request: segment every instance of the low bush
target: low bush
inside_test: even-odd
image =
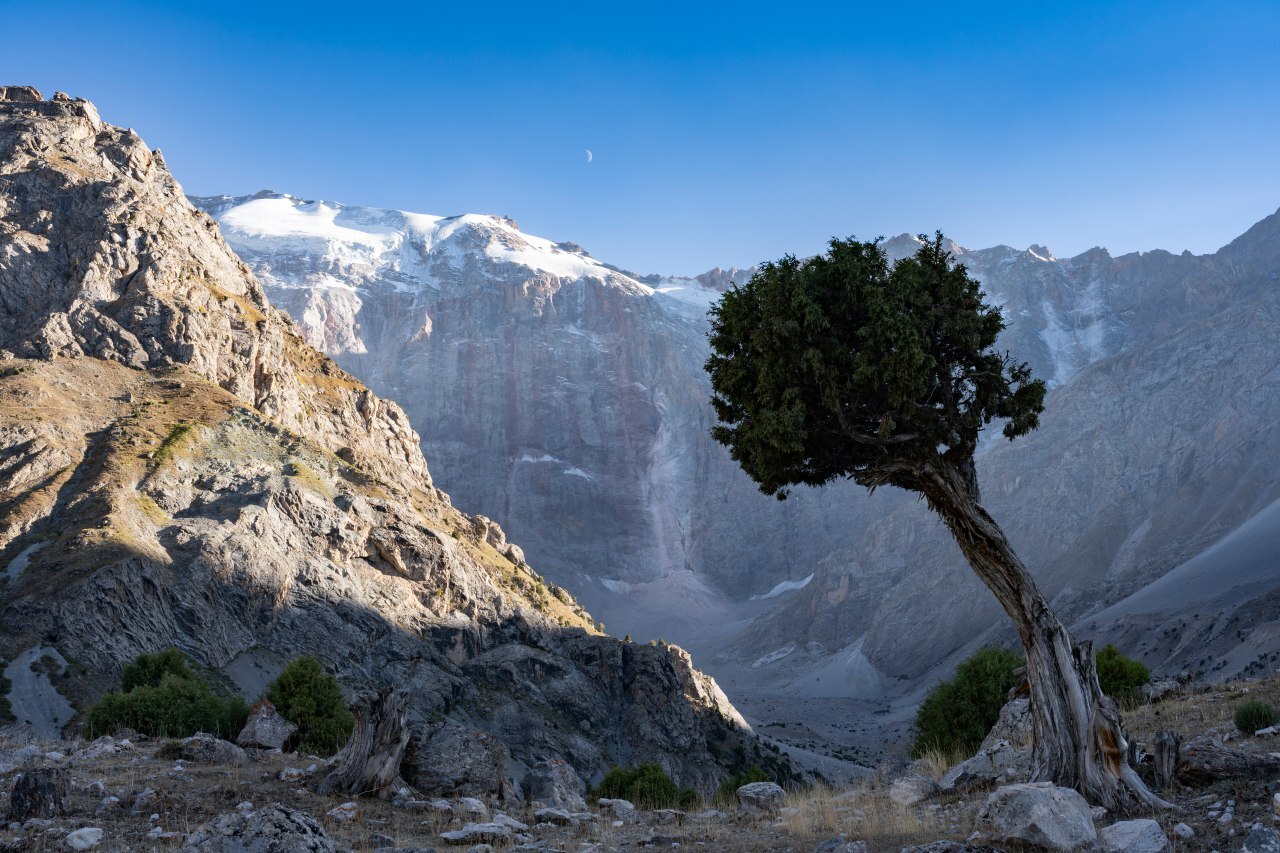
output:
[[[1238,730],[1247,735],[1253,735],[1257,730],[1276,725],[1280,720],[1280,716],[1272,705],[1256,700],[1251,700],[1239,706],[1234,715],[1234,721]]]
[[[187,667],[185,656],[176,648],[171,648],[160,653],[139,655],[134,661],[124,667],[121,674],[121,691],[127,693],[139,687],[158,687],[165,675],[171,675],[184,680],[198,679]]]
[[[328,756],[338,751],[350,737],[354,721],[336,678],[325,673],[319,661],[310,655],[292,660],[269,687],[265,695],[283,717],[298,726],[298,750]]]
[[[649,809],[672,808],[689,809],[696,808],[701,802],[697,792],[691,789],[680,789],[658,764],[651,763],[629,768],[614,767],[592,792],[592,798],[626,799],[637,806]]]
[[[959,665],[952,679],[939,684],[931,690],[918,710],[914,725],[915,739],[911,752],[912,758],[921,758],[933,751],[944,754],[957,753],[972,755],[995,723],[1010,691],[1016,684],[1015,669],[1024,663],[1016,652],[991,646],[980,650]]]
[[[750,783],[771,781],[767,773],[757,765],[752,764],[747,770],[737,774],[719,786],[716,795],[716,803],[721,804],[736,804],[736,793],[738,788]]]
[[[122,692],[105,694],[86,715],[85,736],[93,739],[127,727],[152,737],[183,738],[202,731],[224,738],[234,738],[247,721],[248,707],[242,699],[221,697],[187,667],[185,659],[176,649],[154,655],[143,655],[127,666],[122,674]]]
[[[1131,708],[1142,703],[1143,696],[1140,688],[1150,681],[1150,670],[1138,661],[1124,656],[1113,644],[1108,644],[1096,654],[1096,667],[1099,683],[1103,692],[1117,701],[1123,708]]]

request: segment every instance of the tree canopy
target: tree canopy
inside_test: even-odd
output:
[[[888,483],[915,490],[920,468],[944,462],[970,471],[980,429],[998,417],[1005,420],[1004,434],[1012,439],[1035,428],[1043,408],[1044,384],[1031,378],[1030,368],[995,350],[996,337],[1005,326],[998,310],[984,303],[978,282],[947,252],[941,233],[923,241],[915,255],[890,264],[879,241],[832,240],[827,254],[802,261],[790,255],[764,265],[746,284],[727,291],[711,313],[711,355],[706,365],[713,388],[712,402],[721,423],[712,432],[764,492],[784,498],[791,484],[820,485],[844,476],[870,488]]]

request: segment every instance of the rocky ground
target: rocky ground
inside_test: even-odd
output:
[[[139,737],[62,742],[41,741],[22,728],[0,733],[0,815],[15,804],[20,776],[42,769],[61,768],[67,776],[65,815],[0,823],[0,850],[69,850],[257,849],[210,845],[210,837],[257,830],[283,844],[272,849],[397,850],[493,848],[553,851],[611,851],[651,847],[755,851],[823,851],[892,850],[944,841],[955,851],[967,844],[1007,850],[1032,846],[1001,823],[997,799],[1019,797],[1048,799],[1064,826],[1104,850],[1253,851],[1275,823],[1280,774],[1271,771],[1256,778],[1222,778],[1201,788],[1176,782],[1163,792],[1176,808],[1148,816],[1154,823],[1123,823],[1077,802],[1060,789],[1013,785],[992,790],[994,783],[943,791],[948,767],[922,760],[906,768],[884,766],[854,787],[775,791],[733,803],[706,802],[688,811],[634,809],[624,801],[594,801],[588,807],[544,808],[544,803],[433,797],[411,791],[391,801],[314,794],[313,781],[325,766],[316,756],[245,750],[212,739],[181,743]],[[1174,730],[1187,744],[1210,743],[1263,759],[1280,748],[1280,739],[1239,735],[1230,721],[1235,708],[1248,699],[1280,702],[1280,678],[1211,688],[1185,686],[1126,715],[1131,733],[1145,750],[1159,730]],[[287,832],[313,833],[305,843]]]

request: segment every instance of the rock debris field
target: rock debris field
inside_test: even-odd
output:
[[[0,851],[90,850],[315,851],[529,850],[580,853],[645,849],[867,853],[871,851],[1092,850],[1140,853],[1163,851],[1280,851],[1276,827],[1280,808],[1280,740],[1272,730],[1245,736],[1226,723],[1240,700],[1280,698],[1280,681],[1273,679],[1212,687],[1188,686],[1127,714],[1130,732],[1143,745],[1160,726],[1179,733],[1184,745],[1178,777],[1164,792],[1174,809],[1120,820],[1087,803],[1074,792],[1044,783],[1020,782],[1017,758],[999,763],[1004,777],[981,779],[921,760],[907,766],[883,764],[873,777],[845,790],[819,786],[787,792],[769,782],[743,786],[730,801],[709,801],[688,810],[638,808],[624,799],[577,799],[577,791],[550,787],[533,799],[439,798],[406,789],[388,800],[317,795],[313,784],[324,773],[325,761],[314,756],[242,748],[205,734],[175,742],[122,734],[89,742],[43,740],[25,725],[0,730],[0,830]],[[1014,703],[992,735],[1017,747],[1019,717]],[[1249,763],[1245,772],[1220,765],[1224,754]],[[1196,762],[1209,753],[1218,764]],[[1151,764],[1140,751],[1139,768]]]

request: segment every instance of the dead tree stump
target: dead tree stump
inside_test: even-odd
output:
[[[25,771],[14,783],[10,796],[9,820],[24,821],[30,818],[41,818],[48,819],[65,814],[66,782],[66,769],[50,768]]]
[[[396,789],[405,785],[400,778],[400,766],[410,735],[407,725],[407,695],[406,691],[387,688],[376,694],[362,694],[351,707],[356,720],[349,741],[330,763],[330,772],[317,784],[316,791],[320,794],[368,795],[373,793],[384,799]]]
[[[1231,749],[1209,740],[1192,741],[1181,754],[1175,776],[1178,781],[1191,787],[1206,787],[1218,781],[1240,779],[1270,780],[1280,773],[1280,760],[1239,750]]]
[[[1180,736],[1170,731],[1161,731],[1156,734],[1153,746],[1153,756],[1155,783],[1158,789],[1165,790],[1171,785],[1179,763],[1181,746]]]

